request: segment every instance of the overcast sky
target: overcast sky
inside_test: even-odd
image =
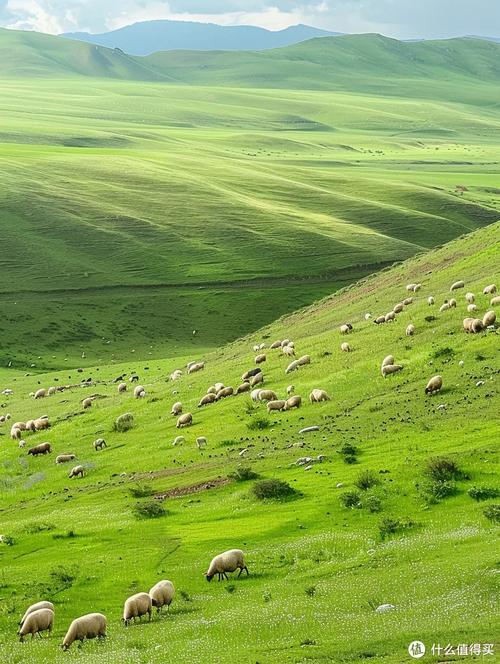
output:
[[[35,30],[54,34],[70,31],[106,32],[138,21],[157,19],[191,20],[229,25],[247,24],[277,30],[300,22],[340,32],[377,32],[397,38],[430,37],[444,37],[462,35],[500,36],[500,0],[317,0],[310,2],[305,0],[83,0],[0,0],[0,25],[13,28]]]

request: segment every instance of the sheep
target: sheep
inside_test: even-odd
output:
[[[435,300],[433,296],[429,296],[427,299],[427,302],[429,306],[431,306],[435,304]]]
[[[386,322],[385,319],[385,315],[383,316],[379,316],[376,318],[375,318],[373,322],[378,325]]]
[[[267,402],[267,412],[270,413],[273,411],[279,411],[286,410],[286,401],[284,400],[272,400]]]
[[[470,326],[470,331],[473,333],[477,333],[481,332],[484,328],[483,321],[480,319],[473,319],[473,320]]]
[[[305,355],[303,356],[302,356],[297,360],[298,366],[302,366],[307,365],[311,363],[311,359],[309,355]]]
[[[51,447],[50,443],[46,442],[39,444],[28,450],[28,455],[37,456],[42,454],[46,454],[51,453]]]
[[[253,387],[264,382],[264,375],[260,370],[260,372],[253,376],[250,381],[250,386]]]
[[[215,394],[216,394],[220,391],[225,387],[224,383],[220,382],[218,382],[214,384],[215,389]]]
[[[180,428],[188,426],[191,426],[193,423],[193,417],[191,413],[185,413],[180,416],[177,420],[176,424],[176,428]]]
[[[191,365],[188,369],[187,373],[190,374],[203,370],[205,367],[205,362],[199,362]]]
[[[171,411],[171,415],[176,416],[178,416],[182,413],[183,407],[181,402],[175,402],[172,406]]]
[[[184,436],[177,436],[174,440],[172,444],[174,446],[178,445],[184,442],[185,440]]]
[[[261,390],[262,389],[258,388],[251,391],[251,395],[250,395],[253,402],[257,402],[259,399],[259,394]]]
[[[367,313],[369,312],[365,313],[364,317],[365,321],[368,321],[371,317],[372,316],[371,313]]]
[[[286,400],[285,410],[290,410],[294,408],[299,408],[301,405],[302,401],[300,395],[296,395],[291,397]]]
[[[470,333],[472,331],[471,328],[472,323],[474,319],[469,317],[463,319],[463,328],[466,333]]]
[[[45,430],[49,428],[50,428],[50,423],[47,417],[42,417],[34,420],[34,426],[36,431]]]
[[[450,292],[452,292],[458,289],[464,288],[465,284],[466,283],[462,280],[460,280],[453,283],[450,288]]]
[[[248,381],[248,380],[262,372],[261,368],[257,367],[256,367],[247,371],[241,376],[241,380],[244,381]]]
[[[456,308],[457,304],[457,303],[456,299],[452,298],[451,298],[448,303],[450,308]]]
[[[271,390],[261,390],[263,389],[259,390],[258,399],[260,401],[275,401],[277,400],[277,396],[275,392]]]
[[[57,391],[55,386],[52,386],[48,388],[47,392],[47,396],[51,396],[55,394],[56,392]]]
[[[282,348],[282,353],[287,356],[292,357],[290,356],[295,356],[295,348],[289,345]]]
[[[16,423],[12,424],[12,428],[17,428],[22,431],[25,431],[26,429],[26,423],[24,422],[18,421],[20,422],[14,422]]]
[[[49,608],[42,608],[33,611],[26,616],[21,625],[18,632],[20,642],[23,642],[26,635],[31,634],[32,640],[36,634],[44,631],[48,631],[50,636],[53,627],[54,615],[54,611]]]
[[[148,591],[152,602],[152,606],[157,608],[157,612],[160,613],[163,606],[167,606],[168,609],[175,595],[175,589],[173,583],[168,580],[162,580],[157,583]]]
[[[106,618],[102,613],[90,613],[73,620],[65,636],[61,646],[64,651],[68,650],[74,641],[78,640],[82,642],[86,639],[101,638],[106,638],[107,623]]]
[[[134,622],[137,617],[141,619],[146,613],[151,621],[152,607],[152,600],[149,594],[141,592],[133,595],[125,601],[122,620],[125,626],[127,626],[133,618]]]
[[[388,375],[395,373],[403,369],[402,365],[393,364],[391,365],[386,365],[382,367],[381,371],[382,375],[384,378]]]
[[[106,447],[107,447],[107,445],[104,439],[100,438],[98,438],[93,442],[93,446],[96,451],[101,450]]]
[[[385,318],[385,322],[394,321],[396,316],[394,311],[391,311],[387,313],[384,318]]]
[[[342,352],[351,352],[351,348],[349,344],[347,342],[343,342],[340,347]]]
[[[28,607],[18,624],[20,626],[23,624],[29,614],[33,613],[35,611],[42,609],[48,609],[54,612],[54,606],[52,602],[48,601],[40,601],[33,604]]]
[[[385,357],[382,362],[381,367],[382,368],[385,366],[394,364],[394,357],[393,355],[389,355]]]
[[[117,389],[118,391],[118,393],[123,393],[127,391],[127,384],[123,382],[119,384]]]
[[[340,327],[340,333],[343,334],[347,334],[352,330],[352,326],[351,326],[347,324],[342,324]]]
[[[25,426],[27,431],[36,431],[35,426],[35,421],[33,420],[28,420]]]
[[[256,364],[260,364],[267,361],[267,356],[264,354],[260,354],[255,357],[255,362]]]
[[[239,394],[250,391],[251,387],[250,382],[243,382],[236,390],[236,394]]]
[[[408,306],[413,303],[413,297],[408,297],[403,300],[403,304],[404,306]]]
[[[134,423],[134,417],[132,413],[124,413],[116,418],[114,426],[114,430],[121,432],[127,431],[133,427]]]
[[[56,457],[55,463],[58,464],[64,463],[75,460],[77,455],[73,454],[61,454]]]
[[[73,467],[69,474],[68,478],[79,477],[84,478],[84,467],[81,465],[76,465],[78,466]]]
[[[282,340],[280,345],[281,345],[282,348],[289,345],[290,343],[290,339],[286,339]]]
[[[486,295],[492,295],[496,293],[497,292],[497,288],[495,284],[490,284],[483,289],[483,294]]]
[[[277,340],[270,345],[270,349],[277,349],[281,347],[281,340]]]
[[[197,437],[196,439],[196,443],[199,450],[200,450],[206,447],[207,443],[207,438],[203,436],[204,437]]]
[[[140,385],[137,385],[134,389],[134,390],[133,394],[134,398],[142,398],[146,396],[146,392],[144,386]]]
[[[238,577],[240,576],[243,570],[245,570],[247,575],[249,574],[244,558],[243,550],[237,549],[232,549],[218,555],[213,558],[211,562],[208,570],[205,574],[206,579],[210,582],[215,575],[218,574],[218,580],[228,579],[227,574],[229,572],[233,572],[237,569],[239,569]]]
[[[392,310],[395,314],[400,313],[403,311],[404,306],[402,302],[395,304]]]
[[[26,441],[21,439],[20,441],[19,439],[18,447],[21,449],[25,447],[26,445]]]
[[[331,398],[324,389],[315,389],[311,390],[313,391],[310,394],[309,399],[311,403],[318,403],[323,401],[327,401],[331,400]]]
[[[439,311],[442,312],[443,312],[449,309],[450,307],[450,306],[449,302],[444,302],[440,307]]]
[[[441,390],[443,382],[441,375],[436,375],[429,380],[425,389],[425,394],[432,394]]]
[[[12,440],[19,440],[21,439],[22,433],[21,429],[20,429],[16,427],[12,427],[10,431],[10,436]]]
[[[175,381],[182,377],[183,373],[182,370],[178,369],[177,369],[170,374],[170,379],[171,381]]]
[[[490,310],[485,313],[482,320],[482,323],[485,328],[489,326],[494,324],[496,320],[496,313],[492,310]]]
[[[295,389],[294,385],[288,385],[286,389],[286,392],[289,397],[292,393],[293,393]]]
[[[490,299],[490,306],[496,306],[500,305],[500,296],[496,296]]]
[[[475,302],[475,295],[471,292],[467,292],[465,295],[465,299],[467,303],[471,304]]]
[[[255,352],[259,350],[259,346],[258,344],[253,346],[253,351]]]
[[[82,405],[84,409],[87,409],[91,407],[92,405],[92,400],[91,398],[87,398],[82,401]]]
[[[216,395],[216,400],[219,400],[233,395],[234,391],[233,387],[229,386],[222,388]]]
[[[416,284],[412,283],[407,285],[406,286],[406,290],[409,292],[413,292]]]
[[[471,313],[477,310],[478,308],[476,304],[474,303],[472,303],[467,305],[467,312],[470,313]]]
[[[210,394],[207,394],[203,397],[202,398],[198,404],[198,408],[212,403],[216,401],[216,395],[212,393],[208,393]]]
[[[42,388],[40,389],[38,389],[34,394],[34,399],[38,399],[43,398],[47,396],[47,393],[46,389]]]
[[[421,289],[422,285],[421,283],[416,283],[418,284],[414,284],[413,288],[413,292],[416,292]]]
[[[415,327],[413,324],[409,324],[406,329],[406,333],[405,331],[406,336],[412,336],[415,332]]]

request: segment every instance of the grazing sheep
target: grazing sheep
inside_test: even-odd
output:
[[[392,311],[396,314],[402,312],[404,308],[404,306],[402,302],[395,304]]]
[[[432,394],[441,390],[443,382],[441,375],[436,375],[430,379],[425,389],[425,394]]]
[[[293,346],[292,346],[289,345],[282,348],[282,353],[287,356],[292,357],[290,356],[295,356],[295,350]]]
[[[16,427],[12,427],[10,431],[10,436],[12,440],[19,440],[21,439],[22,433],[21,429],[20,429]]]
[[[26,429],[26,423],[24,422],[18,421],[20,422],[14,422],[16,423],[12,424],[12,428],[17,428],[22,431],[25,431]]]
[[[429,306],[431,306],[435,304],[435,300],[433,296],[429,296],[427,299],[427,302]]]
[[[259,401],[259,394],[261,390],[262,389],[259,388],[252,390],[251,395],[250,394],[252,401],[256,402]]]
[[[90,613],[73,620],[65,636],[61,647],[64,651],[68,650],[72,643],[76,640],[83,642],[85,639],[102,638],[106,637],[107,622],[105,616],[100,613]]]
[[[324,401],[328,401],[332,399],[330,397],[325,390],[316,388],[312,390],[310,394],[309,399],[311,403],[318,403]]]
[[[205,367],[205,362],[200,362],[196,363],[190,365],[188,369],[187,373],[190,374],[203,370]]]
[[[442,312],[443,312],[449,309],[450,307],[450,306],[449,302],[444,302],[440,307],[439,311]]]
[[[255,352],[259,350],[259,346],[258,344],[253,346],[253,351]]]
[[[216,396],[216,400],[219,400],[233,395],[234,394],[234,390],[232,386],[227,386],[222,389],[218,392]]]
[[[29,431],[36,431],[35,426],[35,421],[33,420],[28,420],[26,423],[26,430]]]
[[[258,367],[249,370],[244,373],[241,377],[242,381],[248,381],[248,380],[262,372],[262,370]]]
[[[281,340],[277,340],[270,345],[270,349],[277,349],[281,347]]]
[[[482,320],[482,323],[485,328],[489,326],[494,324],[496,320],[496,314],[494,311],[490,310],[485,313]]]
[[[414,288],[416,284],[412,283],[406,285],[406,290],[409,292],[413,292]]]
[[[450,288],[450,292],[452,292],[465,286],[465,284],[463,280],[460,280],[453,283]]]
[[[470,331],[473,333],[477,333],[481,332],[484,328],[483,321],[480,319],[473,319],[473,320],[470,326]]]
[[[146,392],[144,387],[141,385],[137,385],[134,389],[134,390],[133,394],[134,398],[142,398],[146,396]]]
[[[48,601],[40,601],[33,604],[28,607],[18,624],[20,626],[23,624],[29,614],[33,613],[35,611],[42,609],[48,609],[54,612],[54,606],[52,602]]]
[[[385,366],[394,364],[394,356],[392,355],[387,355],[382,362],[381,367],[382,368]]]
[[[421,289],[422,285],[423,284],[418,283],[413,285],[413,292],[416,292]]]
[[[236,390],[236,394],[238,394],[250,391],[251,387],[250,382],[243,382]]]
[[[267,359],[266,355],[264,354],[260,354],[255,357],[255,362],[256,364],[260,364],[266,361]]]
[[[388,375],[395,373],[403,369],[402,365],[393,364],[391,365],[386,365],[382,367],[381,372],[384,378]]]
[[[39,389],[34,393],[34,399],[38,399],[43,398],[47,396],[47,391],[43,388]]]
[[[471,304],[475,302],[475,295],[471,292],[469,292],[465,294],[465,299],[467,303]]]
[[[476,304],[474,303],[472,303],[467,305],[467,312],[471,313],[477,310],[478,308]]]
[[[51,396],[55,394],[56,392],[57,391],[55,386],[52,386],[48,388],[47,392],[47,396]]]
[[[199,450],[200,448],[200,450],[206,447],[207,443],[207,438],[205,437],[197,437],[196,439],[196,443]]]
[[[157,608],[157,612],[160,613],[163,606],[167,606],[168,609],[175,595],[175,589],[173,583],[168,580],[161,580],[150,589],[149,594],[152,602],[152,606]]]
[[[348,324],[342,324],[340,327],[340,333],[343,334],[347,334],[352,330],[352,326]]]
[[[475,320],[472,318],[468,317],[463,320],[463,328],[466,333],[470,333],[472,331],[471,328],[472,322]]]
[[[170,374],[170,379],[171,381],[175,381],[179,379],[182,375],[182,370],[178,369],[177,369]]]
[[[293,393],[295,389],[294,385],[288,385],[286,389],[286,392],[289,397],[292,393]]]
[[[212,393],[208,393],[210,394],[207,394],[203,397],[202,398],[198,404],[198,408],[212,403],[216,401],[216,395]]]
[[[213,394],[214,396],[217,392],[217,391],[214,385],[211,385],[207,390],[206,394],[208,395]]]
[[[267,402],[267,412],[270,413],[273,411],[281,411],[286,410],[286,401],[284,400],[272,400]]]
[[[391,311],[387,313],[384,318],[385,318],[385,322],[394,321],[396,316],[394,311]]]
[[[264,382],[264,375],[261,370],[260,372],[255,375],[250,379],[250,383],[251,387],[253,387]]]
[[[271,390],[266,390],[260,389],[259,392],[258,396],[258,400],[262,402],[267,401],[275,401],[277,400],[277,396],[275,392]]]
[[[138,382],[139,380],[139,376],[136,374],[132,374],[129,378],[129,382],[133,383],[134,382]]]
[[[31,634],[32,640],[36,634],[44,631],[48,631],[50,636],[53,627],[54,615],[54,611],[49,608],[40,608],[29,613],[22,622],[18,631],[19,639],[22,643],[27,634]]]
[[[302,366],[307,365],[311,363],[311,359],[309,355],[305,355],[303,356],[302,356],[297,360],[298,366]]]
[[[87,398],[82,401],[82,405],[84,409],[87,409],[91,407],[92,405],[92,400],[91,398]]]
[[[176,428],[180,428],[188,426],[191,426],[193,423],[193,417],[191,413],[185,413],[178,418],[176,424]]]
[[[50,422],[48,418],[46,417],[42,417],[34,420],[34,422],[35,430],[38,431],[45,430],[50,428]]]
[[[413,297],[408,297],[403,300],[403,305],[407,306],[413,303]]]
[[[413,324],[409,324],[406,329],[406,333],[405,331],[406,336],[412,336],[415,332],[415,327]]]
[[[450,308],[456,308],[457,304],[457,303],[456,299],[452,298],[451,298],[448,303]]]
[[[84,478],[84,468],[81,464],[77,466],[73,467],[71,471],[70,470],[69,478],[78,477]]]
[[[26,446],[26,441],[21,439],[20,441],[19,439],[18,447],[22,449],[23,448]]]
[[[184,436],[177,436],[174,440],[172,444],[174,446],[178,445],[184,442],[185,440]]]
[[[58,464],[64,463],[75,460],[77,455],[73,454],[61,454],[56,457],[55,463]]]
[[[379,316],[376,318],[375,318],[373,322],[378,325],[386,322],[385,319],[385,315],[383,316]]]
[[[220,391],[225,387],[224,383],[220,382],[217,383],[216,382],[214,386],[216,391],[215,393],[217,394]]]
[[[117,390],[118,388],[118,393],[122,393],[126,392],[127,388],[127,384],[123,382],[119,384]]]
[[[287,339],[282,340],[280,345],[281,345],[282,348],[289,345],[290,343],[290,339],[287,338]]]
[[[291,397],[286,400],[285,410],[290,410],[294,408],[299,408],[301,405],[302,401],[300,395],[296,395]]]
[[[93,446],[96,451],[101,450],[106,447],[107,447],[107,445],[104,439],[100,438],[99,438],[94,441]]]
[[[175,402],[172,407],[171,410],[171,415],[175,416],[179,416],[182,413],[183,407],[181,402]]]
[[[490,306],[496,306],[500,305],[500,296],[494,296],[490,301]]]
[[[497,292],[497,288],[495,284],[490,284],[483,289],[483,294],[486,295],[494,294]]]
[[[146,613],[151,621],[152,607],[152,600],[149,594],[141,592],[133,595],[125,601],[122,620],[125,626],[127,626],[133,618],[134,622],[136,618],[141,619]]]
[[[350,346],[347,342],[343,342],[341,345],[341,351],[346,352],[351,352],[351,348]]]
[[[249,575],[248,569],[245,563],[243,551],[236,549],[232,549],[218,555],[213,558],[211,562],[208,570],[205,574],[207,581],[211,581],[215,574],[218,574],[218,580],[228,579],[227,574],[229,572],[233,572],[237,569],[240,569],[238,576],[239,577],[244,569]]]
[[[39,444],[28,450],[28,455],[37,456],[42,454],[46,454],[51,453],[51,447],[50,443],[46,442]]]

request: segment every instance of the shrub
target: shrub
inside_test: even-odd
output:
[[[453,480],[461,479],[463,475],[454,460],[444,457],[437,457],[429,460],[423,473],[431,480],[435,482],[447,482]]]
[[[52,538],[56,540],[59,539],[71,539],[77,537],[77,535],[74,530],[70,530],[64,533],[56,533],[52,535]]]
[[[298,495],[298,491],[292,487],[287,482],[277,479],[258,480],[253,486],[252,491],[255,497],[260,500],[271,499],[278,500],[282,500],[294,497]]]
[[[443,358],[450,358],[454,356],[455,352],[452,348],[448,347],[444,347],[439,349],[438,349],[433,353],[433,357],[436,359]]]
[[[310,586],[305,589],[305,594],[310,597],[313,597],[316,593],[316,587],[314,586]]]
[[[379,525],[379,531],[382,539],[384,540],[387,536],[400,532],[404,531],[410,528],[415,525],[412,521],[406,518],[403,519],[383,518]]]
[[[41,532],[54,530],[56,525],[42,522],[35,522],[25,525],[25,532],[29,534],[35,534]]]
[[[359,507],[361,503],[361,499],[359,493],[355,491],[345,491],[340,494],[339,500],[344,507],[348,508]]]
[[[500,523],[500,504],[491,504],[484,508],[483,513],[485,517],[491,521],[496,524]]]
[[[470,497],[477,501],[481,501],[496,498],[500,493],[498,489],[490,487],[473,487],[469,489],[468,494]]]
[[[162,505],[158,501],[152,500],[152,501],[137,503],[133,508],[136,518],[158,518],[166,515],[167,512]]]
[[[238,466],[235,471],[229,474],[229,477],[239,482],[244,481],[253,480],[251,479],[256,479],[260,476],[249,467],[242,466]]]
[[[129,492],[133,497],[138,498],[151,496],[154,492],[152,487],[146,485],[142,485],[138,483],[134,486],[129,488]]]
[[[338,452],[343,457],[343,461],[348,464],[352,464],[356,463],[357,459],[356,457],[357,453],[357,448],[353,445],[349,443],[344,443]]]
[[[436,319],[437,318],[433,315],[428,315],[423,319],[427,322],[434,322]]]
[[[372,513],[380,512],[382,509],[382,503],[379,497],[373,494],[371,494],[362,498],[361,503],[361,507],[367,510]]]
[[[62,566],[57,566],[50,571],[50,578],[53,585],[61,590],[64,589],[70,588],[73,584],[77,577],[78,567],[72,567],[66,568]]]
[[[116,418],[113,427],[113,431],[122,433],[127,431],[134,427],[134,416],[130,413],[126,413]]]
[[[188,592],[184,590],[180,590],[179,593],[179,594],[184,601],[188,602],[192,601],[192,600]]]
[[[457,487],[455,482],[451,481],[431,481],[424,485],[424,493],[427,494],[427,498],[432,502],[437,501],[455,494],[457,493]]]
[[[0,543],[2,543],[8,546],[12,546],[16,543],[15,542],[14,538],[8,535],[4,535],[0,536]]]
[[[229,593],[231,594],[235,592],[236,590],[236,585],[231,583],[232,584],[229,584],[225,585],[225,590]]]
[[[270,421],[266,419],[260,418],[255,420],[254,420],[247,425],[248,429],[253,430],[263,430],[269,427],[270,425]]]
[[[376,476],[374,472],[370,470],[366,470],[360,473],[355,483],[357,487],[361,490],[366,490],[380,483],[380,479]]]

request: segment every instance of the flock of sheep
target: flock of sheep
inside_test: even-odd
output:
[[[227,386],[221,382],[210,385],[205,394],[200,397],[197,407],[204,408],[226,398],[248,393],[253,403],[265,403],[268,412],[289,410],[302,407],[302,397],[294,394],[295,388],[290,384],[286,390],[286,397],[280,399],[274,390],[263,387],[265,379],[262,367],[267,360],[264,343],[254,346],[256,366],[243,373],[239,387]],[[152,606],[160,611],[163,606],[170,606],[175,593],[174,585],[169,580],[161,580],[148,592],[137,593],[125,601],[123,616],[124,625],[147,614],[151,620]],[[69,648],[74,641],[106,636],[107,618],[99,613],[91,613],[75,619],[70,625],[62,644],[63,649]],[[19,633],[21,642],[29,634],[33,636],[44,631],[51,632],[54,620],[54,605],[44,601],[30,606],[20,622]],[[213,559],[205,576],[209,581],[217,574],[219,580],[226,578],[228,572],[248,572],[242,550],[232,549],[217,556]],[[24,447],[23,432],[38,431],[50,428],[49,418],[44,416],[25,422],[15,422],[11,428],[11,437]],[[494,329],[497,314],[489,309],[482,318],[464,318],[463,327],[466,333],[478,333],[486,329]],[[413,303],[413,295],[394,305],[390,312],[373,320],[377,324],[394,323],[403,309]],[[176,425],[178,429],[192,425],[194,420],[192,412],[183,412],[183,404],[177,400],[171,407],[171,415],[177,418]],[[295,357],[295,343],[288,338],[270,343],[269,350],[279,351],[287,358]],[[403,370],[403,365],[396,363],[393,355],[387,355],[380,364],[383,378]],[[285,376],[310,364],[310,355],[303,355],[289,363],[285,370]],[[312,404],[331,400],[325,389],[315,388],[309,393],[309,400]],[[425,394],[432,394],[442,389],[443,378],[437,375],[430,378],[425,388]],[[50,443],[44,442],[29,449],[28,454],[34,456],[50,454],[52,450]],[[492,307],[500,304],[500,298],[496,295],[496,286],[492,284],[484,287],[483,296],[493,296],[490,301]],[[465,297],[468,314],[476,311],[475,294],[468,292]],[[52,395],[56,392],[56,388],[38,390],[30,395],[36,400]],[[192,362],[187,365],[188,375],[205,369],[205,362]],[[58,465],[76,460],[75,454],[64,453],[55,457]],[[81,464],[72,468],[69,477],[83,477],[85,470]],[[147,395],[144,386],[137,384],[133,392],[134,398],[142,398]],[[340,325],[340,335],[349,335],[354,331],[351,322]],[[453,298],[444,302],[440,307],[441,312],[457,306],[457,301]],[[121,376],[116,379],[119,394],[127,392],[127,385]],[[92,445],[97,452],[107,447],[105,440],[99,437]],[[465,287],[464,280],[451,284],[450,292],[454,292]],[[176,369],[170,376],[171,381],[178,381],[183,375],[182,369]],[[421,289],[422,284],[407,284],[407,292],[416,293]],[[195,439],[200,450],[208,441],[203,435]],[[412,323],[406,327],[406,335],[413,336],[417,329]],[[349,343],[342,342],[340,348],[344,353],[353,351]],[[89,397],[81,402],[84,409],[91,406],[93,398]],[[434,296],[428,296],[427,301],[430,307],[435,304]],[[185,438],[177,435],[173,444],[180,444]],[[129,382],[139,382],[138,375],[132,375]],[[3,423],[11,419],[10,414],[1,418]],[[373,317],[367,312],[365,321]]]

